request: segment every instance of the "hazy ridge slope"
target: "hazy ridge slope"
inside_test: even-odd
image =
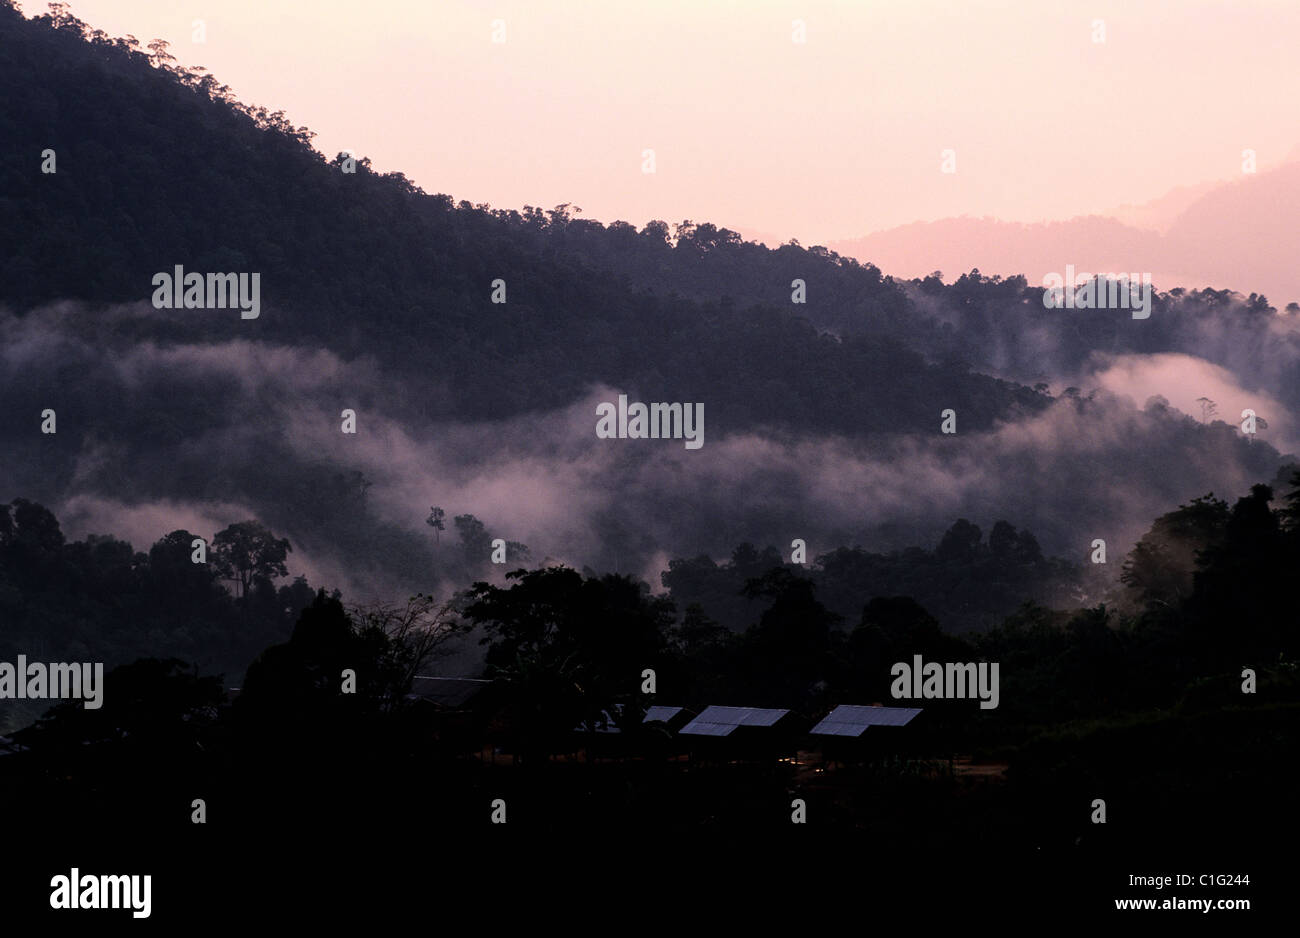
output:
[[[253,515],[294,541],[294,562],[317,582],[387,592],[452,583],[470,571],[450,529],[439,541],[423,522],[431,504],[482,519],[493,533],[531,546],[534,558],[632,571],[654,582],[671,557],[726,556],[743,540],[762,546],[806,538],[811,556],[858,544],[873,551],[935,545],[959,516],[988,527],[1001,518],[1036,535],[1046,554],[1079,557],[1080,545],[1103,533],[1121,551],[1159,514],[1210,489],[1230,495],[1276,474],[1281,463],[1267,436],[1249,443],[1228,423],[1201,423],[1160,404],[1066,382],[1093,374],[1093,357],[1210,346],[1279,401],[1294,402],[1298,373],[1265,305],[1218,294],[1161,297],[1147,322],[1119,312],[1045,316],[1040,296],[1020,278],[901,283],[822,248],[762,248],[710,223],[596,224],[567,208],[497,211],[422,192],[399,174],[344,173],[280,114],[238,104],[206,73],[166,68],[164,54],[93,33],[68,16],[25,19],[0,2],[0,139],[0,210],[6,220],[0,257],[0,427],[2,492],[45,502],[74,533],[109,531],[144,545],[183,523],[202,533]],[[644,401],[704,402],[707,444],[697,452],[663,441],[624,446],[595,439],[595,404],[623,391]],[[180,264],[188,271],[259,273],[261,316],[243,321],[236,310],[153,310],[151,278]],[[57,436],[41,435],[39,415],[49,407],[60,417]],[[343,408],[358,411],[357,436],[339,433]],[[944,410],[958,414],[956,435],[939,433]],[[805,281],[808,303],[791,303],[793,280]],[[57,173],[40,172],[45,149],[56,151]],[[490,301],[496,279],[505,281],[508,303]],[[1272,427],[1286,427],[1286,414],[1266,412]],[[1059,395],[1024,386],[1042,379]]]

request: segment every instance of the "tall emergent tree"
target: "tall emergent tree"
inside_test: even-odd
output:
[[[213,564],[222,577],[237,584],[239,597],[247,597],[250,588],[257,580],[288,576],[285,560],[292,549],[288,540],[276,538],[272,532],[259,522],[250,520],[230,525],[214,536],[212,543]]]

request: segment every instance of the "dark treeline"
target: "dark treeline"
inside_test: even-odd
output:
[[[82,541],[67,542],[55,515],[38,503],[17,499],[0,507],[0,660],[11,661],[20,653],[35,661],[100,661],[111,667],[144,657],[182,658],[208,674],[241,674],[248,663],[268,643],[285,637],[315,593],[303,576],[277,587],[274,580],[286,578],[285,560],[292,547],[256,521],[234,524],[215,534],[203,534],[206,563],[193,563],[195,533],[174,530],[143,552],[109,535],[91,535]],[[6,702],[0,730],[17,728],[40,713],[38,702]]]
[[[111,666],[143,657],[177,658],[233,683],[268,642],[287,637],[300,611],[309,604],[315,592],[303,575],[285,583],[292,546],[256,520],[234,524],[211,536],[176,529],[142,552],[112,535],[88,535],[84,540],[68,542],[55,515],[39,503],[18,499],[0,506],[0,611],[7,625],[0,633],[0,660],[13,660],[18,653],[51,660],[102,661]],[[685,631],[717,628],[717,634],[744,632],[757,622],[768,602],[768,591],[750,589],[751,581],[782,574],[816,589],[829,621],[852,624],[864,604],[875,596],[910,595],[936,614],[945,629],[959,632],[994,625],[1028,596],[1050,605],[1067,604],[1088,582],[1079,566],[1043,557],[1032,535],[999,521],[984,544],[977,526],[959,519],[934,551],[915,548],[886,555],[842,547],[807,565],[787,564],[774,548],[737,547],[728,563],[718,564],[707,557],[672,560],[662,578],[672,622],[685,613]],[[465,583],[489,573],[492,532],[474,515],[454,515],[449,536],[431,547],[439,565]],[[37,717],[39,703],[11,707],[0,730],[12,730]],[[508,541],[509,563],[527,563],[526,545]],[[195,539],[201,537],[207,561],[195,562]],[[594,582],[602,577],[588,569],[583,575]]]
[[[985,537],[979,526],[961,518],[945,533],[933,551],[918,546],[884,554],[845,546],[821,555],[808,565],[789,564],[789,570],[810,580],[828,610],[851,622],[872,597],[901,595],[912,597],[933,614],[945,630],[959,633],[990,628],[1028,598],[1052,607],[1069,606],[1084,595],[1104,593],[1104,581],[1082,565],[1044,556],[1033,534],[998,520]],[[721,565],[708,556],[671,560],[661,582],[681,609],[697,604],[731,631],[739,631],[751,624],[758,611],[753,596],[746,593],[746,584],[787,561],[775,548],[741,544]]]
[[[947,660],[1024,658],[1006,680],[1033,685],[1034,693],[1011,693],[989,723],[1031,711],[1046,721],[1154,704],[1218,667],[1231,674],[1240,660],[1272,665],[1277,654],[1293,655],[1295,638],[1276,595],[1294,561],[1300,529],[1300,474],[1292,473],[1289,492],[1276,508],[1272,487],[1259,485],[1234,505],[1207,495],[1159,518],[1122,563],[1122,585],[1104,605],[1069,611],[1072,597],[1087,594],[1091,573],[1078,565],[1044,558],[1032,534],[999,521],[984,540],[978,527],[961,518],[933,551],[916,548],[885,555],[841,547],[806,565],[788,563],[774,548],[738,547],[724,565],[705,557],[669,561],[660,596],[628,577],[549,566],[508,574],[509,585],[482,583],[455,595],[437,621],[443,637],[480,627],[490,678],[565,663],[586,675],[562,680],[598,711],[637,698],[625,675],[650,666],[662,672],[660,694],[682,705],[703,706],[721,697],[811,711],[851,698],[887,699],[888,666],[906,651]],[[174,530],[143,553],[108,535],[67,543],[56,518],[40,504],[20,499],[0,507],[0,591],[6,623],[0,659],[16,655],[122,663],[137,657],[182,658],[206,672],[236,677],[267,643],[286,638],[315,594],[304,576],[282,586],[290,545],[254,520],[235,524],[207,539],[209,563],[194,563],[194,533]],[[459,549],[481,560],[482,524],[471,516],[458,516]],[[369,606],[342,615],[368,619],[381,607]],[[622,688],[607,699],[593,688]]]
[[[1300,471],[1280,498],[1264,484],[1232,503],[1206,495],[1158,519],[1125,563],[1122,608],[1053,609],[1030,603],[989,631],[955,637],[910,596],[875,596],[849,621],[826,608],[814,579],[781,564],[748,579],[743,590],[762,612],[742,633],[723,628],[697,603],[683,610],[629,577],[585,575],[562,566],[514,571],[504,585],[481,583],[443,606],[421,596],[404,605],[348,611],[338,598],[317,592],[284,641],[257,656],[232,707],[217,682],[176,661],[144,659],[112,671],[101,711],[64,703],[14,738],[28,749],[0,760],[0,784],[13,799],[43,798],[28,787],[51,771],[60,776],[59,797],[68,797],[107,766],[125,774],[91,803],[165,766],[132,800],[199,789],[238,803],[241,823],[315,824],[313,810],[382,825],[409,814],[422,829],[469,832],[480,819],[432,817],[418,807],[430,793],[455,801],[506,790],[528,807],[524,829],[551,832],[664,825],[683,835],[710,816],[743,827],[756,804],[804,785],[775,763],[737,770],[726,779],[664,760],[662,737],[639,723],[648,702],[701,707],[713,703],[788,708],[811,721],[838,703],[892,703],[890,665],[909,660],[997,662],[1002,670],[999,707],[981,711],[973,700],[919,701],[926,713],[905,735],[910,762],[877,762],[865,772],[830,773],[812,789],[843,828],[885,834],[905,825],[913,846],[954,830],[965,836],[983,830],[990,849],[1068,851],[1100,837],[1080,806],[1099,795],[1125,807],[1124,843],[1132,845],[1155,831],[1184,843],[1193,829],[1202,844],[1233,838],[1288,782],[1282,766],[1294,759],[1300,695],[1295,598],[1286,574],[1300,564]],[[447,641],[468,632],[485,644],[488,689],[470,705],[469,723],[449,723],[410,698],[413,676],[430,670]],[[906,769],[962,753],[1007,764],[1006,781],[982,787]],[[595,725],[612,714],[633,762],[549,761],[593,742],[574,727]],[[5,548],[7,578],[32,559],[39,509],[17,501]],[[523,776],[473,757],[486,740],[514,755]],[[1030,537],[996,527],[995,550],[1034,556]],[[1205,799],[1232,800],[1233,812],[1213,814],[1187,823]],[[268,801],[261,779],[273,779],[297,795]],[[956,551],[969,525],[958,524],[937,553]],[[97,585],[128,596],[130,579],[118,574]],[[890,792],[910,807],[871,805],[871,793]],[[658,675],[654,700],[639,691],[646,668]],[[164,814],[164,807],[136,805],[147,818]],[[1253,693],[1244,693],[1244,668],[1254,672]],[[412,771],[422,787],[408,795]],[[942,818],[924,815],[942,803]],[[348,673],[356,693],[342,691]]]
[[[946,285],[935,275],[911,282],[908,295],[937,320],[935,331],[925,339],[936,354],[961,354],[973,369],[1015,378],[1028,384],[1087,374],[1097,363],[1122,354],[1183,353],[1227,368],[1247,390],[1267,390],[1292,412],[1300,406],[1300,309],[1294,303],[1279,312],[1264,296],[1252,293],[1247,298],[1228,290],[1178,288],[1153,294],[1150,318],[1135,322],[1127,309],[1090,309],[1083,315],[1058,315],[1042,308],[1043,287],[1023,276],[985,277],[975,270]],[[1231,424],[1237,415],[1224,414]]]

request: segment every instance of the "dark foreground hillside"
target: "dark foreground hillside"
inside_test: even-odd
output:
[[[763,880],[796,905],[831,882],[889,903],[942,890],[954,900],[996,903],[1005,914],[1053,908],[1087,916],[1113,910],[1136,872],[1233,875],[1238,882],[1181,889],[1182,896],[1248,898],[1261,910],[1275,902],[1298,819],[1289,808],[1289,771],[1300,749],[1295,600],[1284,573],[1300,561],[1299,474],[1276,508],[1267,485],[1232,504],[1205,498],[1159,520],[1125,569],[1140,611],[1118,616],[1102,606],[1065,616],[1030,607],[987,634],[964,639],[942,634],[922,607],[906,597],[869,602],[852,633],[833,633],[812,582],[779,566],[746,586],[767,605],[758,622],[739,637],[713,626],[698,605],[678,620],[673,603],[624,576],[588,577],[562,567],[515,572],[506,587],[481,583],[459,600],[454,620],[426,617],[432,606],[353,614],[321,591],[301,614],[288,641],[263,650],[235,693],[177,661],[140,660],[110,673],[102,710],[64,703],[8,742],[0,761],[0,797],[24,808],[9,829],[35,850],[10,877],[25,915],[40,913],[47,879],[71,866],[155,873],[157,923],[185,921],[197,906],[242,920],[305,890],[313,912],[391,914],[421,905],[432,876],[439,907],[467,912],[587,882],[586,910],[632,901],[649,877],[670,877],[655,904],[681,909],[691,888],[749,888]],[[972,700],[898,700],[890,663],[911,658],[998,663],[1002,676],[999,705],[987,710]],[[694,714],[715,703],[788,708],[778,731],[711,740],[640,720],[649,705],[687,705]],[[435,648],[457,629],[469,629],[489,646],[483,677],[460,697],[429,691]],[[907,726],[873,726],[862,740],[829,739],[808,729],[836,705],[881,703],[922,707]],[[1175,559],[1177,546],[1194,547],[1192,568]],[[658,676],[654,694],[639,685],[648,666]]]

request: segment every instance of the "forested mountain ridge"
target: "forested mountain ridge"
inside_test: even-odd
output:
[[[1073,380],[1097,355],[1188,346],[1212,331],[1226,358],[1278,392],[1300,385],[1266,304],[1209,293],[1157,298],[1151,320],[1135,321],[1124,311],[1046,311],[1024,278],[901,282],[821,248],[763,248],[711,223],[597,224],[570,207],[493,210],[422,192],[404,177],[325,157],[280,113],[241,105],[204,70],[174,68],[163,43],[109,39],[62,10],[29,20],[0,1],[0,135],[18,144],[1,149],[0,376],[3,495],[47,503],[78,534],[107,531],[143,544],[181,526],[209,530],[252,516],[293,540],[297,567],[315,583],[380,591],[450,585],[464,562],[423,524],[430,505],[482,519],[494,534],[581,569],[635,571],[653,583],[672,557],[726,557],[741,543],[783,546],[801,536],[815,556],[851,546],[879,554],[937,542],[958,517],[1034,531],[1046,555],[1077,561],[1094,535],[1123,551],[1151,518],[1207,491],[1239,491],[1283,467],[1266,431],[1248,441],[1233,423],[1194,420],[1157,398],[1131,400]],[[667,445],[621,446],[594,437],[594,403],[620,392],[641,400],[703,402],[707,443],[698,453]],[[151,308],[152,278],[180,263],[189,271],[259,273],[262,313],[246,321],[235,310]],[[357,413],[358,436],[338,433],[343,408]],[[45,409],[58,412],[58,435],[37,433]],[[939,431],[950,409],[957,433]],[[802,279],[808,302],[790,302]],[[491,302],[497,280],[508,301]],[[50,150],[58,171],[41,172]]]
[[[503,212],[424,193],[399,173],[376,175],[362,158],[351,174],[310,147],[311,132],[291,125],[281,113],[241,105],[203,69],[174,69],[163,44],[146,50],[86,29],[68,14],[25,20],[7,4],[0,9],[4,95],[0,127],[5,139],[26,142],[0,155],[0,211],[9,220],[0,271],[0,302],[19,311],[50,302],[141,303],[152,295],[151,276],[180,264],[193,271],[257,271],[266,313],[250,323],[204,313],[139,323],[139,335],[214,339],[235,336],[297,344],[318,343],[348,358],[372,354],[403,379],[425,389],[429,412],[491,418],[568,403],[593,381],[638,388],[647,396],[708,397],[720,428],[775,422],[852,434],[895,428],[899,419],[932,422],[938,398],[965,403],[972,428],[1045,400],[1031,391],[978,375],[950,374],[890,340],[913,314],[898,287],[874,270],[815,249],[735,244],[735,235],[706,224],[678,226],[675,248],[663,223],[600,226],[575,217],[565,208]],[[828,339],[807,323],[829,308],[858,321],[890,320],[895,327],[840,341]],[[791,280],[808,282],[808,304],[791,304]],[[46,147],[57,155],[57,173],[38,171]],[[505,280],[508,302],[492,304],[492,282]],[[784,387],[779,395],[754,388],[759,381]],[[824,405],[827,385],[836,387],[836,406]]]
[[[92,30],[67,13],[27,20],[8,4],[0,5],[5,94],[0,121],[5,138],[28,143],[0,153],[0,214],[10,220],[0,261],[0,303],[18,311],[59,300],[141,304],[151,294],[150,277],[179,263],[194,271],[260,271],[267,314],[252,323],[194,314],[139,323],[139,336],[212,339],[231,336],[328,347],[349,359],[372,354],[409,383],[425,414],[494,418],[567,404],[592,382],[637,387],[647,396],[707,394],[723,426],[740,429],[771,422],[848,434],[931,428],[936,404],[962,408],[968,429],[1045,405],[1035,392],[966,372],[971,369],[1029,384],[1071,380],[1096,353],[1192,352],[1208,330],[1221,336],[1208,358],[1239,372],[1245,349],[1276,344],[1276,317],[1263,299],[1205,292],[1157,294],[1151,319],[1135,325],[1125,311],[1094,310],[1087,316],[1046,315],[1036,282],[968,275],[946,285],[934,278],[907,285],[821,247],[763,247],[709,222],[602,223],[582,218],[574,206],[496,210],[425,193],[400,173],[375,174],[361,157],[352,174],[311,147],[312,134],[280,113],[241,104],[205,69],[172,66],[165,43],[142,47]],[[1300,403],[1300,368],[1267,359],[1263,386],[1290,403]],[[57,173],[38,172],[46,147],[57,155]],[[492,304],[492,282],[505,281],[509,302]],[[804,282],[804,303],[791,303],[795,280]],[[1293,329],[1281,338],[1292,351],[1300,340]],[[718,380],[700,381],[702,361]]]

